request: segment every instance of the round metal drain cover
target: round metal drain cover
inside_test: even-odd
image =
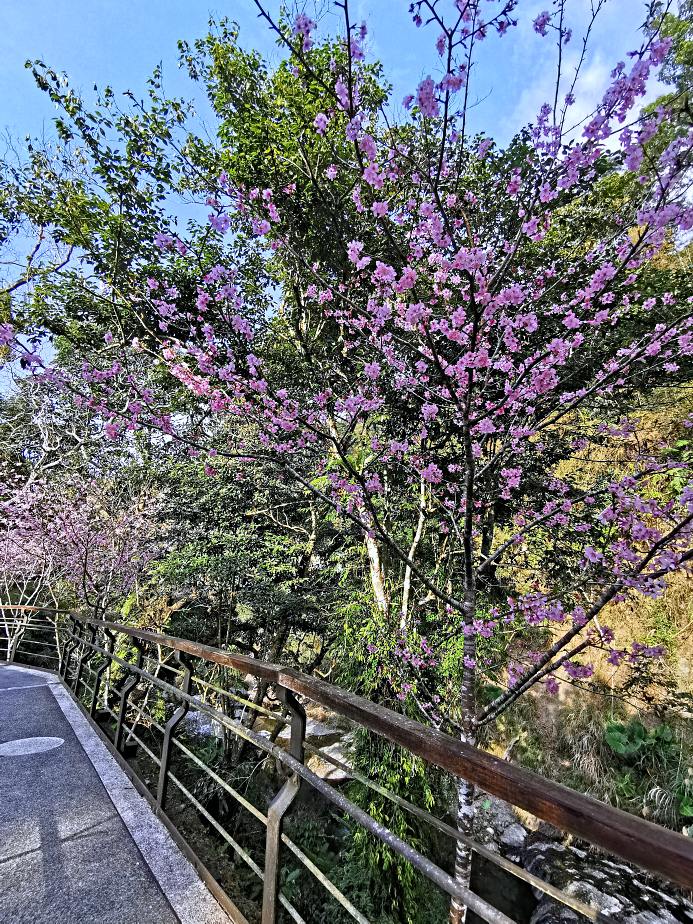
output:
[[[59,747],[64,743],[64,739],[59,737],[33,737],[29,738],[15,739],[4,743],[0,743],[0,757],[15,757],[29,755],[48,751]]]

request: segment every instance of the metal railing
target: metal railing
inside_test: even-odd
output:
[[[34,607],[0,607],[0,662],[14,660],[19,646],[29,650],[34,659],[41,662],[41,666],[57,668],[59,661],[57,627],[57,622],[39,618],[47,611]]]
[[[403,748],[418,757],[578,837],[685,888],[693,888],[693,840],[619,810],[518,767],[352,693],[295,670],[186,640],[73,613],[36,609],[27,636],[42,629],[57,632],[60,675],[93,720],[109,724],[114,749],[126,756],[143,752],[157,769],[157,781],[149,796],[159,815],[173,828],[167,813],[171,784],[262,882],[262,924],[276,924],[280,909],[298,924],[306,920],[279,887],[283,844],[353,920],[368,924],[368,919],[319,867],[282,829],[282,823],[303,785],[310,787],[326,801],[378,839],[449,896],[454,896],[488,924],[513,924],[510,918],[454,879],[446,871],[404,841],[305,765],[305,754],[319,757],[434,829],[461,842],[488,861],[592,921],[605,920],[598,911],[462,834],[449,824],[306,741],[306,704],[313,703]],[[276,761],[288,777],[264,813],[188,747],[177,731],[191,707],[207,716],[230,735]],[[265,828],[264,868],[191,791],[170,766],[174,749]],[[288,747],[280,747],[273,738],[255,730],[249,716],[260,715],[290,729]],[[214,890],[235,922],[247,924],[247,919],[219,888]],[[227,675],[221,685],[208,680],[211,666]],[[255,697],[239,693],[248,677],[257,687]],[[270,709],[264,704],[269,690],[282,709]],[[13,648],[16,659],[25,658],[22,638]],[[6,622],[13,607],[0,608]],[[157,752],[151,736],[161,736]],[[144,722],[151,737],[145,742]],[[140,700],[132,702],[136,689]]]

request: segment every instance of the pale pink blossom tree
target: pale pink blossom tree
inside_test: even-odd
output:
[[[26,487],[16,478],[9,478],[3,484],[2,523],[0,534],[0,623],[4,637],[7,661],[14,661],[17,649],[32,619],[32,607],[39,606],[57,607],[59,586],[64,577],[53,549],[42,531],[36,530],[35,505],[40,502],[41,490]]]
[[[134,495],[116,489],[111,485],[73,475],[61,480],[6,478],[3,487],[4,500],[0,506],[2,529],[0,536],[0,579],[2,583],[3,627],[7,640],[7,651],[9,660],[31,619],[31,610],[20,607],[73,608],[90,611],[92,615],[103,616],[114,606],[121,605],[137,585],[157,551],[156,498]]]

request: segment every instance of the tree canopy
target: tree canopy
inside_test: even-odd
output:
[[[81,592],[68,565],[60,593],[96,609],[125,606],[129,615],[158,599],[178,631],[271,660],[290,660],[313,672],[351,656],[336,678],[476,744],[525,693],[555,696],[562,685],[646,697],[667,650],[644,633],[626,636],[610,622],[618,604],[660,597],[693,560],[693,491],[690,442],[693,339],[690,176],[692,144],[690,4],[649,3],[640,47],[619,64],[594,112],[574,125],[584,51],[573,73],[562,58],[571,36],[569,3],[559,0],[534,20],[534,31],[557,55],[555,90],[530,126],[520,126],[507,146],[468,130],[475,57],[481,42],[508,43],[523,7],[514,0],[414,2],[411,15],[441,62],[400,104],[368,48],[367,25],[353,23],[348,0],[340,0],[342,33],[324,36],[305,12],[293,17],[256,4],[286,54],[274,68],[243,45],[233,22],[213,23],[208,37],[180,45],[181,63],[208,94],[217,121],[213,137],[196,132],[191,105],[165,96],[159,70],[149,81],[146,101],[129,92],[124,107],[107,87],[91,109],[48,65],[29,63],[38,85],[58,107],[55,141],[3,166],[0,219],[7,254],[26,248],[24,264],[6,273],[0,341],[21,381],[4,399],[0,431],[12,472],[3,506],[7,537],[29,529],[37,497],[67,499],[67,513],[48,501],[35,527],[42,541],[63,522],[87,543]],[[468,831],[472,787],[459,784],[457,824]],[[469,851],[459,843],[454,871],[461,881],[469,876]],[[657,74],[667,86],[657,103],[641,106]],[[111,524],[103,547],[90,519],[106,516]],[[27,567],[4,564],[9,581],[19,588]],[[586,48],[602,4],[597,2],[583,40]],[[453,901],[452,924],[464,914]]]

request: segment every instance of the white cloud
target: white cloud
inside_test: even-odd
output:
[[[511,36],[512,50],[508,51],[509,81],[494,92],[495,112],[495,137],[504,144],[524,125],[534,122],[543,103],[554,104],[558,51],[553,33],[541,38],[534,31],[532,23],[541,10],[551,9],[550,0],[529,0],[519,6],[518,25]],[[628,51],[638,48],[644,40],[639,28],[644,16],[644,6],[634,0],[614,0],[606,3],[591,32],[587,53],[581,67],[575,90],[575,104],[569,108],[565,127],[578,126],[576,133],[581,131],[582,123],[596,108],[609,84],[611,72],[619,61],[626,60]],[[582,52],[582,39],[590,20],[590,7],[586,0],[567,5],[567,24],[573,31],[571,42],[563,49],[562,76],[558,99],[559,110],[570,86]],[[491,81],[499,60],[492,55],[479,69],[478,80]],[[653,79],[642,105],[654,99],[662,90]]]

